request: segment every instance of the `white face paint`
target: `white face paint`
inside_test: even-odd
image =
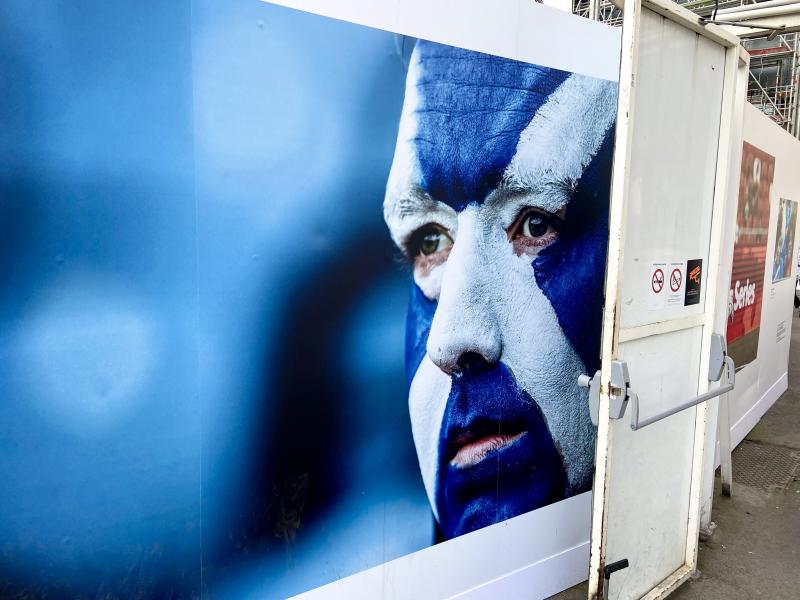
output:
[[[438,445],[440,429],[452,380],[437,367],[426,354],[411,383],[409,394],[409,407],[413,436],[425,489],[435,517],[438,518],[435,496],[436,477],[438,468]]]

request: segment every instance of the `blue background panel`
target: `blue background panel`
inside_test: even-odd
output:
[[[286,595],[314,587],[430,544],[431,522],[410,435],[403,368],[403,337],[409,273],[397,263],[380,211],[402,99],[405,60],[410,44],[396,36],[248,0],[179,2],[71,2],[10,0],[0,8],[0,384],[0,595],[146,595],[166,597]]]

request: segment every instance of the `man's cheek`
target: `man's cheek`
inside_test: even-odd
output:
[[[451,379],[440,370],[426,355],[422,360],[419,367],[412,377],[409,393],[409,409],[413,436],[425,488],[432,508],[436,517],[435,488],[438,465],[438,447],[442,422],[451,386]]]
[[[424,274],[415,273],[414,277],[414,281],[416,285],[427,299],[431,301],[436,301],[440,296],[443,277],[445,269],[446,263],[442,262],[441,264],[436,265],[430,269]]]
[[[509,304],[515,317],[509,320],[504,337],[503,361],[510,369],[518,383],[542,411],[547,426],[568,471],[568,494],[584,491],[592,455],[593,431],[589,417],[587,400],[575,383],[579,374],[586,372],[586,367],[572,340],[568,337],[562,323],[564,312],[560,315],[545,291],[552,281],[535,270],[527,257],[519,257],[524,263],[514,263],[513,268],[518,277],[506,288],[514,290],[516,300]],[[566,270],[560,265],[555,265],[549,275],[558,277],[572,286],[568,290],[574,297],[580,288],[579,283],[572,280],[574,270]],[[574,319],[585,319],[578,314]]]
[[[541,291],[548,300],[556,314],[558,323],[572,346],[591,372],[598,368],[599,339],[602,310],[603,280],[607,242],[607,234],[602,230],[596,230],[560,241],[541,253],[531,264]]]
[[[418,285],[414,282],[411,291],[406,322],[405,341],[405,360],[407,379],[407,384],[411,387],[412,381],[426,354],[426,348],[432,322],[437,306],[437,302],[426,297]]]

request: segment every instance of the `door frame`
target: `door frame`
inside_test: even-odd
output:
[[[608,487],[608,460],[611,437],[609,422],[609,398],[612,360],[618,357],[618,343],[703,325],[698,395],[707,392],[709,385],[707,377],[711,337],[717,325],[720,270],[728,266],[721,255],[726,210],[730,195],[730,148],[735,141],[734,115],[736,94],[745,92],[737,82],[741,61],[749,64],[749,57],[736,36],[713,24],[702,24],[697,15],[669,0],[625,0],[624,7],[617,115],[609,220],[609,238],[601,351],[602,362],[594,487],[589,584],[589,598],[602,598],[605,561]],[[630,167],[639,47],[639,30],[643,9],[648,9],[722,46],[725,50],[725,61],[710,238],[705,311],[700,322],[698,317],[686,317],[620,330],[621,284],[626,222],[626,201],[630,185]],[[698,404],[695,425],[685,563],[643,597],[652,600],[665,597],[687,579],[696,568],[705,441],[708,416],[708,403]]]

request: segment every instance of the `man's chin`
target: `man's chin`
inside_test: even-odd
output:
[[[444,539],[451,539],[483,528],[531,511],[561,499],[562,498],[554,498],[545,503],[533,502],[528,498],[523,497],[517,498],[498,498],[496,494],[486,494],[474,498],[465,504],[458,515],[449,516],[445,525],[441,527]]]
[[[542,507],[565,498],[566,475],[559,456],[554,447],[547,448],[544,440],[534,432],[526,432],[511,444],[488,454],[476,464],[466,467],[450,464],[441,467],[443,475],[440,479],[439,512],[441,530],[446,540]]]
[[[495,497],[488,496],[476,498],[465,505],[463,510],[449,532],[445,531],[446,539],[460,536],[511,518],[527,511],[513,505],[516,503],[498,503]]]

